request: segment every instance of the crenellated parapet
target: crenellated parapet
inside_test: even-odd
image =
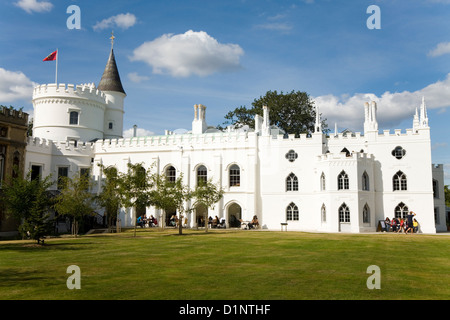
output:
[[[88,155],[92,154],[95,148],[95,143],[76,143],[73,141],[55,141],[48,139],[44,139],[36,137],[28,137],[27,144],[27,150],[33,152],[52,154],[55,153],[61,153],[63,154],[69,152],[73,153],[73,152],[81,154]]]
[[[0,121],[4,121],[10,123],[19,125],[26,126],[28,122],[28,114],[20,110],[16,110],[12,108],[8,108],[4,106],[0,106]]]
[[[104,93],[96,87],[94,83],[88,84],[82,84],[78,85],[68,84],[45,84],[39,85],[34,88],[33,95],[33,101],[42,100],[46,100],[47,103],[55,102],[64,103],[64,100],[68,100],[73,99],[95,102],[102,105],[106,105],[106,98]]]

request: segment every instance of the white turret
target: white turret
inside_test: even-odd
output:
[[[365,133],[372,132],[378,132],[378,125],[376,116],[377,112],[377,105],[375,101],[373,101],[369,104],[367,101],[365,104],[365,114],[364,131]]]
[[[195,110],[194,119],[192,123],[192,133],[195,134],[200,134],[204,133],[207,129],[207,124],[205,118],[205,116],[206,106],[205,106],[201,104],[197,104],[193,106]]]

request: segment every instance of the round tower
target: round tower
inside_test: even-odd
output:
[[[111,51],[105,69],[98,87],[105,95],[106,99],[106,105],[104,117],[103,130],[104,134],[103,138],[110,139],[122,138],[123,132],[124,101],[126,94],[123,88],[115,59],[113,48],[114,37],[112,34],[111,41]]]
[[[89,84],[78,85],[68,84],[54,84],[48,84],[40,85],[34,88],[32,100],[34,109],[33,130],[33,136],[48,140],[59,141],[77,141],[85,142],[97,139],[103,138],[103,127],[106,104],[106,95],[99,90],[93,83]]]

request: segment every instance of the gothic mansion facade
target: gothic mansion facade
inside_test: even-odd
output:
[[[122,87],[112,48],[100,85],[88,84],[78,86],[59,84],[40,85],[34,89],[33,100],[35,114],[33,136],[29,139],[26,151],[25,168],[45,176],[52,173],[56,183],[58,175],[71,176],[79,172],[89,172],[94,182],[93,192],[99,192],[102,182],[102,173],[98,164],[112,165],[125,172],[128,163],[144,162],[147,168],[154,164],[157,171],[175,177],[183,175],[184,183],[193,188],[199,178],[211,178],[225,189],[224,197],[215,207],[207,212],[208,216],[224,218],[228,227],[237,226],[236,221],[249,220],[257,214],[261,226],[270,230],[280,230],[280,223],[288,223],[288,230],[331,232],[350,232],[355,233],[376,231],[379,219],[404,217],[409,210],[416,212],[421,232],[430,233],[446,230],[445,215],[443,165],[432,165],[430,132],[424,100],[413,119],[413,128],[402,131],[378,133],[376,102],[365,103],[364,133],[324,135],[320,127],[320,120],[317,116],[315,132],[297,137],[283,134],[269,125],[270,109],[265,107],[264,115],[255,117],[255,130],[229,129],[225,132],[208,129],[206,121],[206,106],[195,105],[191,132],[180,134],[168,131],[164,135],[128,138],[122,138],[125,91]],[[196,228],[206,209],[189,202],[195,209],[188,217],[188,226]],[[135,209],[122,209],[119,220],[123,227],[134,226]],[[153,207],[144,209],[147,216],[153,215],[160,221],[163,213]]]

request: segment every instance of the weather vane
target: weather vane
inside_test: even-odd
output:
[[[114,31],[111,32],[112,36],[110,37],[111,41],[111,46],[113,49],[114,39],[115,39],[114,35]]]

